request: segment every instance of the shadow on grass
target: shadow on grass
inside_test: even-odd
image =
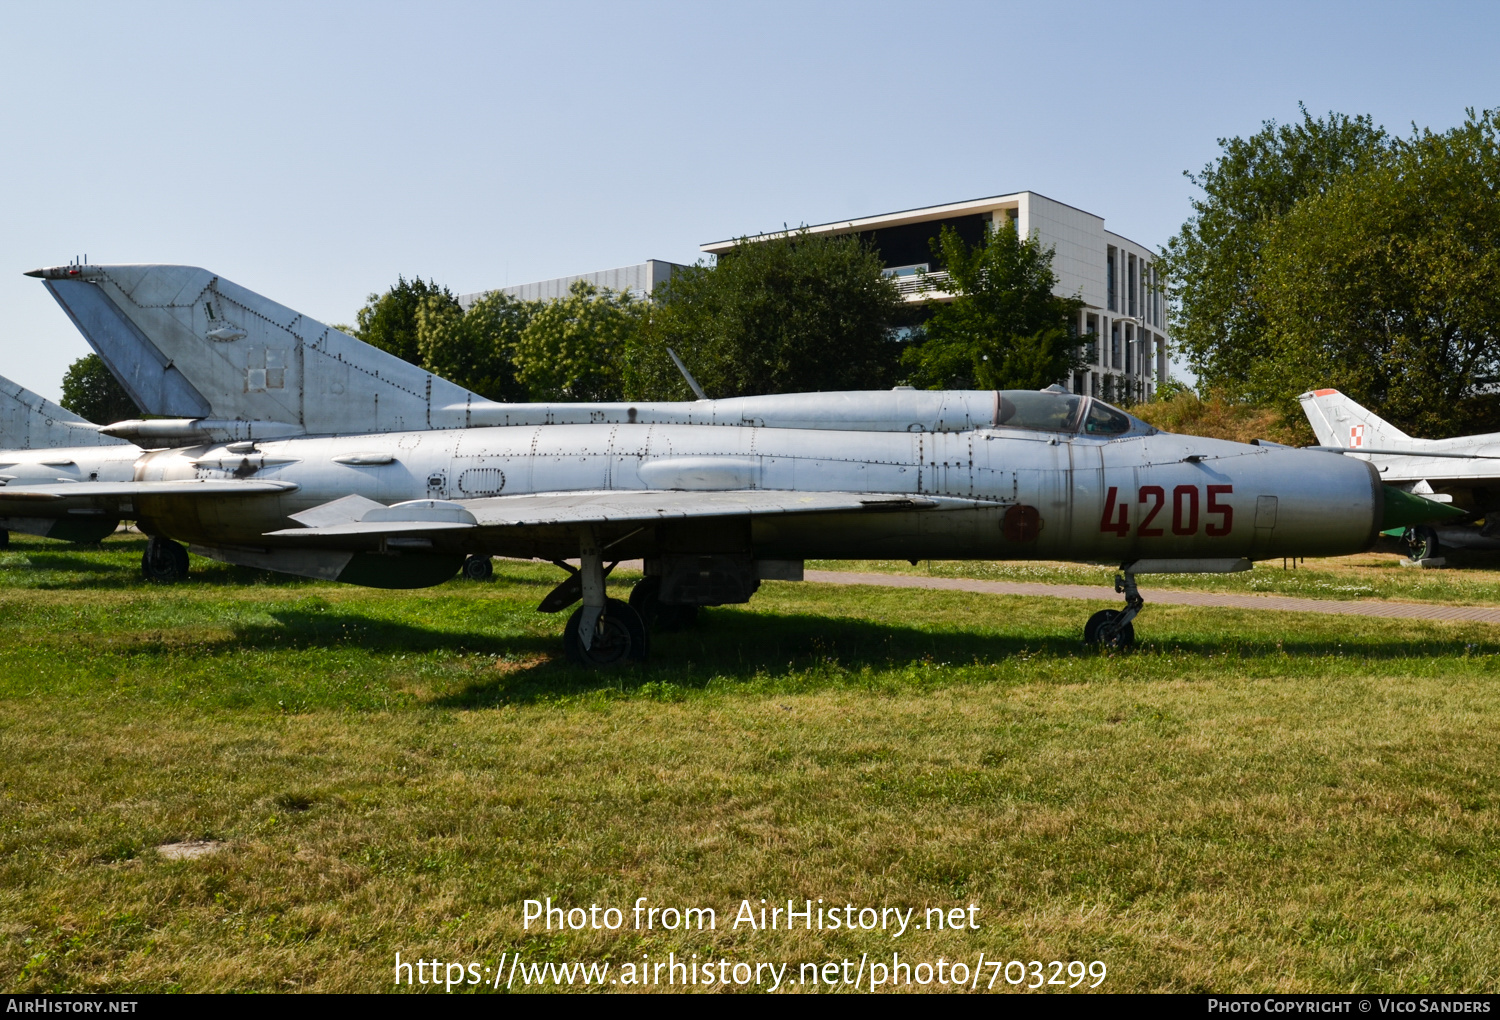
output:
[[[548,656],[432,701],[446,708],[528,703],[601,690],[654,692],[702,689],[711,684],[763,684],[768,677],[791,678],[791,685],[883,688],[922,680],[891,675],[914,669],[993,666],[1012,660],[1096,660],[1102,654],[1084,645],[1079,634],[1025,635],[913,628],[840,618],[708,610],[692,632],[654,636],[651,660],[639,667],[605,671],[582,670],[563,659],[558,638],[525,639],[524,645]],[[1347,659],[1394,660],[1412,657],[1449,658],[1500,653],[1500,643],[1468,644],[1462,641],[1348,642],[1331,637],[1326,640],[1225,642],[1172,640],[1160,646],[1149,644],[1127,655],[1151,657],[1169,653],[1178,664],[1184,659],[1223,660],[1226,655],[1243,662],[1342,657]],[[515,644],[501,640],[515,654]]]

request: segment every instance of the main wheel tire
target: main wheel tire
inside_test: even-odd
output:
[[[489,581],[493,576],[493,566],[491,558],[487,556],[473,555],[465,560],[462,567],[463,577],[473,581]]]
[[[1085,626],[1084,639],[1087,645],[1119,650],[1133,646],[1135,639],[1133,623],[1127,623],[1115,633],[1107,633],[1105,628],[1107,624],[1111,624],[1124,613],[1120,610],[1101,610],[1090,617]]]
[[[648,631],[671,632],[686,629],[695,623],[699,606],[662,603],[659,598],[661,583],[660,576],[645,576],[633,586],[629,598],[629,604],[636,610]]]
[[[148,541],[142,557],[142,573],[149,582],[160,584],[173,584],[187,577],[189,567],[189,557],[186,549],[178,543],[159,536],[153,536]]]
[[[610,668],[644,661],[649,651],[649,641],[646,629],[639,614],[627,603],[617,599],[608,599],[597,624],[591,645],[587,650],[583,647],[579,631],[584,608],[580,607],[571,614],[564,630],[564,649],[569,659],[576,664],[592,668]]]
[[[1404,537],[1410,552],[1410,559],[1416,561],[1441,556],[1441,547],[1437,534],[1433,528],[1425,526],[1411,528]]]

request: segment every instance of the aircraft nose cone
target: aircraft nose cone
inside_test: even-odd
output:
[[[1384,499],[1381,531],[1423,524],[1438,523],[1465,516],[1464,510],[1411,494],[1391,486],[1383,486]]]

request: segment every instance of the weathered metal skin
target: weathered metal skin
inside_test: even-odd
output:
[[[460,500],[487,495],[632,489],[845,491],[961,497],[977,501],[972,510],[810,514],[756,519],[748,529],[748,552],[771,559],[863,557],[1114,560],[1335,555],[1367,549],[1379,529],[1380,494],[1368,466],[1310,453],[1162,434],[1110,440],[1002,429],[906,434],[692,426],[564,425],[265,441],[248,455],[217,447],[151,452],[138,459],[133,476],[140,481],[252,477],[296,482],[296,492],[219,500],[142,497],[136,510],[150,527],[195,545],[306,548],[265,532],[296,526],[289,516],[353,493],[387,504],[416,499]],[[434,551],[561,557],[577,556],[574,529],[523,526],[433,537]],[[640,531],[612,553],[621,557],[656,554],[662,528],[619,525],[616,532]],[[1004,518],[1015,506],[1035,509],[1035,526],[1007,537]],[[378,537],[354,536],[319,544],[350,551],[375,551]],[[360,462],[381,445],[393,447],[388,463]]]
[[[586,547],[614,557],[714,554],[770,560],[865,557],[1217,561],[1352,552],[1368,547],[1380,527],[1384,504],[1369,466],[1321,454],[1166,435],[1099,402],[1060,393],[899,391],[796,394],[660,403],[496,404],[201,268],[168,265],[58,266],[34,271],[146,412],[175,419],[116,424],[109,432],[161,448],[131,462],[134,483],[249,480],[295,486],[294,490],[236,494],[231,498],[140,493],[129,506],[145,528],[233,562],[365,584],[430,584],[468,552],[571,559]],[[293,517],[351,495],[387,505],[416,500],[456,501],[461,507],[427,507],[422,513],[479,513],[485,501],[548,492],[580,507],[594,494],[629,492],[843,494],[810,511],[789,497],[763,514],[746,509],[755,500],[661,499],[671,507],[587,518],[563,513],[536,519],[491,518],[402,530],[377,525],[327,532]],[[862,494],[913,498],[863,501]]]

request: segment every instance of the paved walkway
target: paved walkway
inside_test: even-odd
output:
[[[1341,601],[1269,595],[1152,589],[1146,578],[1139,578],[1147,605],[1177,605],[1362,616],[1367,617],[1500,623],[1500,608],[1437,605],[1381,601]],[[804,580],[813,582],[964,591],[991,594],[1039,596],[1114,602],[1124,601],[1111,587],[981,580],[915,575],[806,570]]]

